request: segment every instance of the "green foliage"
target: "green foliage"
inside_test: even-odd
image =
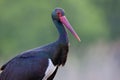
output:
[[[54,26],[51,19],[51,13],[53,9],[60,6],[61,7],[65,9],[66,13],[66,15],[80,37],[82,41],[82,43],[89,43],[93,41],[95,41],[102,38],[102,39],[106,39],[110,37],[111,34],[115,34],[113,33],[111,33],[111,26],[107,19],[108,19],[106,15],[107,11],[106,12],[104,8],[105,7],[96,5],[99,0],[97,1],[91,0],[91,2],[88,0],[67,0],[69,1],[63,0],[18,0],[0,0],[0,57],[5,56],[10,56],[11,54],[15,54],[22,51],[39,46],[43,44],[48,44],[46,43],[52,42],[58,37],[56,29]],[[78,42],[70,35],[72,34],[69,34],[70,40],[71,43],[76,42]],[[102,3],[104,3],[104,1],[99,2]],[[113,13],[108,13],[111,14]]]

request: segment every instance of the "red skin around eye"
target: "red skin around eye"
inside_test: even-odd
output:
[[[60,17],[62,17],[62,15],[61,11],[57,10],[57,15]]]
[[[59,12],[58,15],[60,17],[63,15]]]

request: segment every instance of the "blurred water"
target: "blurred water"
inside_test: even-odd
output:
[[[118,41],[110,43],[111,42],[107,42],[101,41],[97,42],[91,45],[86,48],[85,53],[83,53],[84,55],[82,59],[78,58],[77,59],[75,55],[72,54],[78,53],[76,52],[80,53],[79,49],[78,51],[74,50],[76,51],[71,51],[68,57],[68,59],[67,63],[64,68],[60,68],[60,70],[58,72],[56,78],[55,76],[55,80],[120,80],[120,40],[118,40]]]

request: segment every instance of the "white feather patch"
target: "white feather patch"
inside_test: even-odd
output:
[[[54,66],[51,60],[52,59],[48,59],[48,63],[49,61],[48,66],[46,70],[45,75],[42,80],[47,80],[48,77],[50,77],[57,67],[58,66]]]
[[[0,70],[0,73],[2,73],[2,70]]]

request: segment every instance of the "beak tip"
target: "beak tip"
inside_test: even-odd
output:
[[[78,38],[78,41],[81,42],[81,40],[82,39]]]
[[[81,41],[80,37],[76,34],[74,35],[75,37],[78,41],[78,42],[82,42]]]

